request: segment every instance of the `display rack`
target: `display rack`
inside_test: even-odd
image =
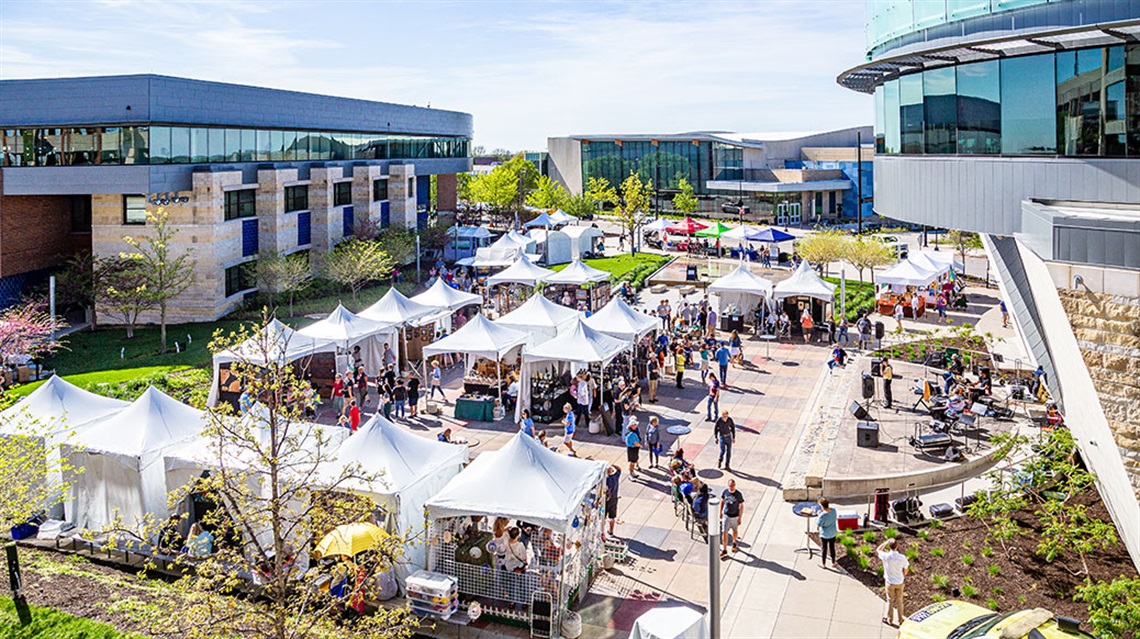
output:
[[[562,419],[564,404],[571,401],[569,390],[571,381],[569,372],[559,373],[552,366],[548,371],[536,373],[531,379],[531,416],[538,423],[552,423]]]

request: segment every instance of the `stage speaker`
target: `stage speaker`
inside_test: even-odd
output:
[[[872,377],[882,377],[882,358],[871,358],[871,364],[870,373]]]
[[[881,341],[885,335],[885,326],[883,322],[879,321],[875,323],[875,339]]]
[[[879,446],[879,425],[874,422],[861,421],[857,425],[857,447],[875,448]]]
[[[875,383],[874,378],[869,375],[865,374],[862,377],[862,384],[861,391],[863,399],[869,399],[874,397],[875,393]]]
[[[868,420],[870,416],[866,409],[857,401],[850,404],[849,411],[857,420],[864,421]]]

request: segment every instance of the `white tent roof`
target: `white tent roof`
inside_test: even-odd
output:
[[[551,301],[541,294],[536,293],[516,309],[498,318],[495,323],[499,325],[524,330],[529,330],[535,327],[541,327],[555,329],[576,319],[582,317],[582,313],[574,309],[562,306]]]
[[[673,224],[673,221],[665,218],[660,218],[640,227],[645,231],[652,231],[663,232],[669,226]]]
[[[525,227],[552,227],[557,225],[557,224],[548,213],[544,212],[534,219],[524,224]]]
[[[606,281],[611,277],[611,273],[597,269],[586,264],[576,257],[566,268],[546,278],[545,282],[549,284],[565,284],[580,285],[585,283]]]
[[[557,225],[573,223],[578,219],[566,213],[560,209],[559,209],[549,216]]]
[[[498,360],[510,350],[527,342],[530,338],[530,334],[509,327],[495,324],[479,313],[473,317],[462,327],[451,334],[423,348],[423,352],[425,356],[441,353],[461,353],[475,355],[489,359]]]
[[[826,301],[832,301],[834,294],[835,285],[821,279],[807,261],[803,259],[788,279],[776,284],[774,288],[774,298],[778,300],[788,297],[809,297]]]
[[[568,532],[587,495],[598,487],[604,476],[606,466],[604,462],[565,457],[549,450],[527,435],[518,433],[498,451],[483,453],[426,503],[426,508],[430,519],[478,514],[494,517],[499,516],[526,521],[561,532]],[[511,486],[525,486],[527,490],[510,490]]]
[[[939,263],[947,265],[956,270],[963,270],[963,263],[957,259],[957,254],[952,251],[913,251],[908,255],[921,255],[928,259],[934,263]]]
[[[392,331],[391,324],[374,321],[352,313],[338,303],[337,308],[324,319],[297,331],[298,334],[322,340],[333,340],[339,342],[349,342],[380,333],[388,333]]]
[[[554,271],[536,265],[524,254],[520,254],[512,265],[504,270],[487,278],[487,285],[491,285],[507,283],[519,283],[533,286],[539,282],[544,281],[550,276],[554,274]]]
[[[335,453],[336,474],[350,464],[359,463],[366,473],[379,475],[374,482],[352,481],[346,487],[381,495],[392,495],[397,494],[445,467],[453,466],[457,469],[469,460],[469,450],[467,446],[430,440],[412,433],[385,419],[378,413],[362,424],[358,431],[344,440]]]
[[[517,248],[519,252],[525,252],[528,248],[533,246],[534,240],[523,235],[512,229],[492,243],[489,248],[504,248],[513,247]]]
[[[771,282],[752,273],[744,265],[740,265],[730,273],[716,280],[709,285],[707,290],[711,293],[746,293],[771,297],[773,290],[773,286]]]
[[[631,341],[616,338],[602,333],[586,325],[580,320],[571,324],[569,328],[555,337],[528,350],[522,355],[525,362],[548,360],[583,363],[608,362],[631,345]]]
[[[483,300],[481,295],[463,292],[450,286],[441,278],[436,278],[435,283],[424,292],[409,299],[413,302],[439,310],[454,311],[470,305],[481,304]]]
[[[473,226],[452,226],[447,231],[448,237],[453,237],[474,238],[488,238],[493,236],[489,229],[483,226],[471,227]]]
[[[728,231],[720,235],[720,239],[740,240],[744,241],[753,239],[753,236],[761,230],[760,228],[748,225],[741,225],[735,227]]]
[[[50,378],[19,402],[0,413],[0,433],[20,433],[23,426],[35,426],[38,432],[70,429],[111,415],[128,407],[128,402],[95,394],[75,386],[57,375]],[[62,418],[66,419],[65,423],[56,424],[52,423]]]
[[[267,364],[271,362],[284,363],[319,352],[328,352],[335,351],[337,345],[331,341],[299,334],[291,328],[274,318],[257,334],[234,348],[215,354],[213,359],[215,366],[222,363],[240,360],[253,364]]]
[[[889,284],[903,286],[925,286],[937,278],[939,273],[925,269],[908,260],[899,263],[874,277],[877,284]]]
[[[949,258],[943,258],[944,253],[911,252],[908,256],[907,260],[912,262],[921,269],[935,272],[938,275],[942,275],[953,267],[957,268],[955,259],[951,256],[946,256]]]
[[[434,313],[437,309],[414,301],[404,295],[393,286],[379,301],[359,313],[360,317],[392,325],[403,325],[412,324],[418,319]]]
[[[76,435],[75,441],[84,446],[86,451],[122,454],[132,456],[140,456],[198,436],[206,424],[206,413],[181,403],[151,386],[137,400],[121,411],[101,420],[89,429]]]
[[[585,254],[592,254],[597,244],[597,238],[604,238],[604,234],[599,228],[592,226],[567,226],[561,230],[570,237],[571,243],[571,257],[578,258]]]
[[[639,312],[632,308],[619,296],[613,296],[605,306],[585,319],[583,323],[597,331],[610,336],[625,340],[631,340],[636,339],[652,331],[660,328],[661,324],[659,317]]]

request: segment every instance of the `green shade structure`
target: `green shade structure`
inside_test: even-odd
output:
[[[725,233],[730,231],[734,228],[719,222],[717,222],[713,225],[697,231],[695,234],[698,237],[713,237],[718,238]]]

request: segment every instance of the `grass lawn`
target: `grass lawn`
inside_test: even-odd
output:
[[[105,370],[62,376],[65,380],[72,383],[81,388],[86,388],[99,383],[115,384],[144,377],[158,373],[171,372],[188,368],[184,366],[151,366],[147,367]],[[42,380],[19,385],[6,392],[6,395],[14,401],[26,396],[45,382]]]
[[[649,253],[638,253],[634,255],[626,254],[609,257],[585,260],[586,264],[597,269],[609,272],[613,275],[614,280],[620,279],[622,275],[637,268],[649,265],[655,270],[670,259],[666,256]],[[561,264],[550,267],[553,271],[559,271],[565,268],[570,264]]]
[[[870,283],[857,281],[848,279],[845,286],[845,305],[849,321],[855,321],[863,311],[873,309],[875,301],[875,286]],[[838,296],[840,289],[840,278],[824,277],[823,280],[836,285],[836,295]],[[836,299],[835,308],[835,315],[839,314],[840,303]]]
[[[86,331],[71,334],[65,338],[65,348],[55,356],[56,371],[62,375],[67,376],[96,371],[150,367],[207,366],[212,361],[208,346],[216,328],[227,332],[235,329],[244,322],[233,320],[221,320],[216,322],[173,325],[168,327],[168,352],[164,355],[159,355],[160,333],[158,326],[146,326],[137,328],[133,339],[126,339],[125,329],[120,327],[98,329],[94,332]],[[177,341],[181,347],[181,353],[175,352],[174,345]],[[193,339],[188,342],[187,335]]]
[[[30,605],[31,623],[24,625],[19,620],[13,601],[7,597],[0,597],[0,636],[11,639],[115,639],[128,636],[120,633],[110,626],[87,619],[76,617],[52,608]]]

